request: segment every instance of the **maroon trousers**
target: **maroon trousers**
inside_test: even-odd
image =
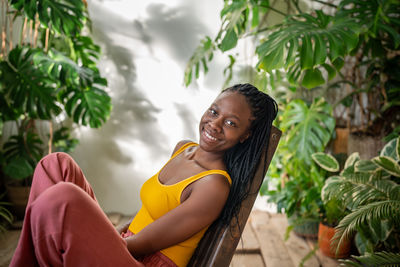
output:
[[[20,240],[10,265],[12,267],[47,266],[69,266],[74,267],[85,266],[104,266],[121,267],[128,266],[133,267],[145,265],[132,257],[126,246],[126,241],[120,236],[98,204],[93,191],[79,167],[69,155],[64,153],[53,153],[43,158],[36,167],[34,175]],[[171,266],[159,259],[153,259],[160,263],[154,265],[146,263],[146,266]]]

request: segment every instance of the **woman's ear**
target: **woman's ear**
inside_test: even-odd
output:
[[[246,141],[251,135],[251,131],[248,131],[247,133],[242,136],[239,140],[240,143],[242,143]]]

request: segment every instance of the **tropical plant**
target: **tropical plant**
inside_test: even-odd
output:
[[[322,195],[323,199],[328,200],[334,197],[340,199],[351,212],[341,220],[339,224],[336,228],[335,238],[340,246],[344,239],[348,239],[355,234],[356,245],[360,253],[365,255],[356,259],[363,263],[368,259],[375,262],[385,263],[387,267],[390,264],[399,263],[400,251],[400,165],[399,161],[400,157],[400,136],[386,144],[379,156],[375,157],[370,160],[360,160],[357,153],[352,154],[348,159],[344,168],[339,175],[332,176],[326,182],[322,191]],[[351,266],[356,266],[356,262],[346,261]]]
[[[4,193],[1,197],[0,195],[0,234],[1,234],[6,231],[6,224],[11,224],[13,219],[13,216],[7,207],[11,204],[2,200],[4,195]]]
[[[6,140],[2,148],[4,157],[3,170],[8,177],[18,179],[23,179],[31,175],[38,160],[47,153],[58,150],[71,151],[78,141],[70,135],[71,127],[65,126],[72,124],[67,120],[72,120],[75,124],[98,128],[108,119],[111,109],[111,100],[105,90],[107,83],[106,79],[102,78],[95,63],[99,58],[100,49],[87,34],[88,29],[87,25],[89,21],[85,1],[79,0],[34,1],[11,0],[7,2],[5,10],[1,10],[4,14],[7,25],[3,25],[2,46],[0,57],[0,121],[6,125],[15,125],[16,130],[9,136],[5,136]],[[48,139],[39,136],[37,124],[48,120]],[[18,41],[13,38],[12,32],[17,30],[21,32]],[[15,21],[21,21],[21,28]]]
[[[400,121],[396,116],[399,111],[400,102],[398,66],[400,62],[398,54],[400,41],[400,24],[397,17],[400,12],[400,2],[391,0],[344,0],[336,1],[337,5],[329,1],[310,0],[311,4],[318,3],[321,9],[304,8],[299,0],[283,1],[253,0],[225,0],[221,15],[221,28],[214,40],[207,36],[201,43],[188,63],[185,73],[185,85],[192,83],[192,76],[198,77],[202,64],[205,74],[208,70],[207,63],[212,60],[214,51],[219,50],[229,56],[228,65],[226,69],[228,80],[233,76],[234,66],[238,62],[234,53],[229,53],[240,41],[251,40],[255,45],[254,55],[257,59],[256,63],[250,67],[258,70],[269,83],[263,83],[271,89],[281,85],[294,91],[304,87],[309,89],[324,85],[325,89],[337,89],[337,119],[343,119],[343,126],[352,126],[352,130],[373,135],[392,132],[393,128],[392,121]],[[280,22],[273,24],[268,18],[273,14],[278,14],[283,17]]]
[[[278,153],[275,157],[273,166],[269,173],[272,177],[276,176],[279,181],[276,189],[268,189],[265,184],[261,192],[270,196],[269,201],[277,204],[278,212],[284,210],[288,217],[296,215],[303,219],[310,218],[318,220],[318,215],[321,204],[321,189],[324,182],[324,178],[311,158],[311,154],[315,152],[324,150],[331,137],[335,124],[334,118],[330,116],[332,109],[330,105],[323,99],[316,99],[309,106],[303,100],[296,100],[288,103],[279,121],[279,126],[282,130],[284,134],[279,144]]]

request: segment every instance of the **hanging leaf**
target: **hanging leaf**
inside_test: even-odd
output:
[[[8,61],[0,63],[1,78],[0,82],[2,83],[4,90],[4,95],[7,96],[8,102],[20,114],[28,114],[32,118],[49,119],[52,115],[56,115],[61,112],[61,108],[57,105],[56,92],[56,82],[51,79],[37,67],[33,59],[36,54],[43,53],[38,49],[34,49],[27,47],[22,47],[16,46],[9,54]]]
[[[220,50],[224,52],[231,49],[236,46],[238,39],[237,35],[234,30],[233,28],[229,30],[228,30],[225,35],[219,46]]]
[[[305,87],[309,89],[314,88],[325,83],[325,81],[320,70],[316,68],[317,69],[310,69],[306,70],[302,81],[301,84]]]
[[[215,50],[215,46],[210,37],[206,36],[206,38],[202,40],[200,44],[196,49],[194,53],[190,59],[185,69],[184,79],[184,83],[186,87],[187,86],[191,83],[193,74],[192,72],[193,68],[199,68],[195,66],[197,66],[201,62],[204,66],[204,70],[208,70],[206,63],[206,62],[211,60],[213,56],[213,51]]]
[[[84,1],[80,0],[39,0],[41,1],[33,0],[11,0],[11,5],[17,10],[24,13],[30,20],[34,20],[37,14],[41,23],[45,27],[51,26],[56,32],[69,36],[77,35],[81,30],[87,18],[85,13],[85,9]]]
[[[397,148],[399,147],[400,137],[399,137],[392,140],[384,146],[384,147],[380,153],[380,156],[385,156],[390,157],[398,161],[399,159]]]
[[[73,118],[74,122],[79,123],[83,125],[88,125],[93,128],[97,128],[101,126],[108,118],[110,114],[111,110],[111,100],[105,91],[94,86],[92,87],[79,90],[69,90],[62,93],[61,97],[65,103],[65,109],[68,115]]]

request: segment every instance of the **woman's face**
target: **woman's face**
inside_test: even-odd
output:
[[[226,91],[220,94],[215,100],[210,107],[204,114],[201,119],[199,127],[200,133],[200,139],[199,144],[202,149],[212,152],[224,152],[238,143],[246,140],[250,134],[250,126],[253,119],[251,109],[244,96],[239,93]]]

